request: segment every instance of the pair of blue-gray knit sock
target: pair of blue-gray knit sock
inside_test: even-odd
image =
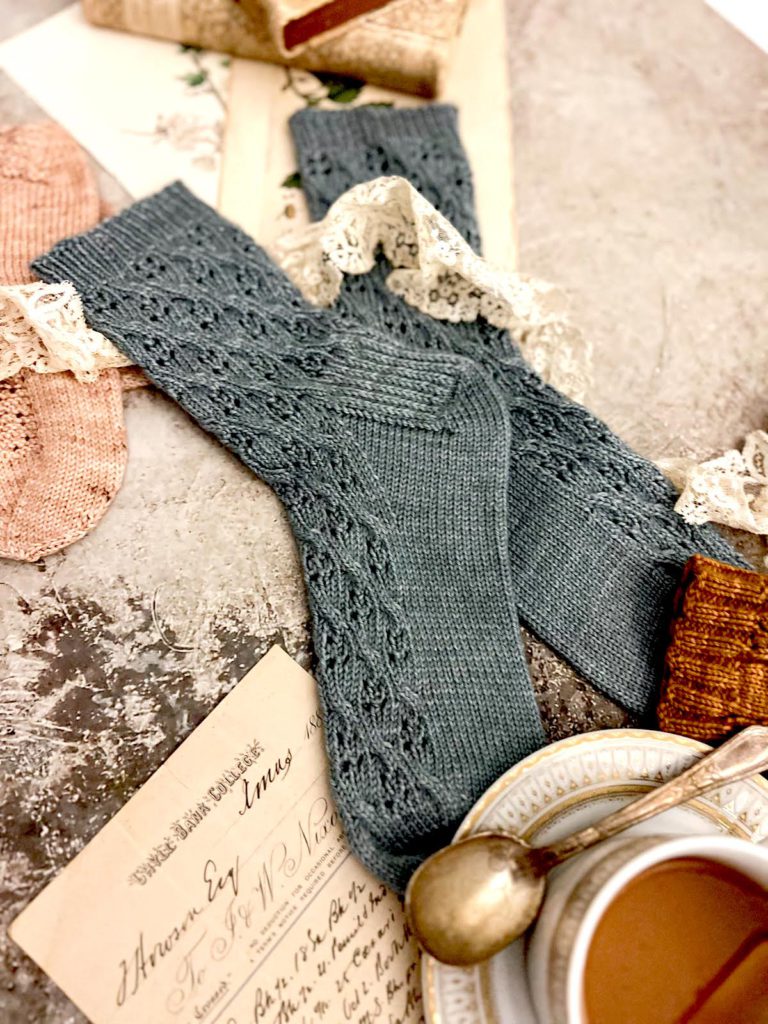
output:
[[[686,559],[697,550],[726,561],[741,561],[715,530],[689,527],[673,510],[676,494],[655,466],[632,451],[597,418],[547,385],[528,367],[506,333],[484,321],[458,324],[438,322],[406,305],[383,285],[389,269],[383,259],[370,275],[346,278],[337,307],[350,315],[381,324],[409,350],[426,349],[462,354],[481,365],[502,396],[513,436],[508,482],[509,496],[508,538],[517,604],[521,620],[598,688],[640,717],[651,711],[664,651],[670,604]],[[303,111],[293,117],[291,125],[299,158],[301,178],[313,219],[322,218],[334,200],[355,184],[383,174],[403,175],[448,218],[478,252],[480,243],[470,168],[457,131],[455,109],[436,105],[430,112],[373,110],[344,112]]]
[[[34,265],[44,279],[74,281],[91,325],[106,334],[209,431],[274,488],[288,511],[304,564],[334,793],[352,846],[370,868],[401,890],[414,866],[447,838],[478,795],[501,772],[544,741],[521,645],[520,618],[599,687],[638,713],[647,710],[654,693],[669,602],[682,565],[695,550],[728,560],[733,554],[714,531],[689,529],[673,512],[673,494],[655,469],[625,448],[602,423],[543,384],[526,366],[506,335],[485,323],[441,324],[406,307],[383,287],[383,268],[347,281],[337,307],[329,311],[309,307],[254,242],[176,184],[85,234],[61,243]],[[477,245],[470,174],[450,107],[410,111],[370,109],[340,113],[304,112],[293,121],[304,186],[315,216],[349,186],[384,173],[408,178]]]

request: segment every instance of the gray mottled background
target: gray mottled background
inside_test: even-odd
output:
[[[559,283],[571,294],[574,316],[594,339],[596,379],[588,404],[635,447],[651,458],[691,452],[702,458],[739,442],[747,431],[768,425],[768,250],[768,59],[697,0],[627,0],[617,5],[598,0],[508,0],[509,60],[512,77],[521,268]],[[30,566],[0,561],[0,1020],[5,1024],[80,1024],[84,1018],[4,936],[5,925],[112,815],[259,657],[276,641],[305,665],[310,664],[307,611],[297,557],[283,511],[272,493],[158,393],[134,392],[126,399],[130,452],[126,482],[99,528],[64,553]],[[624,723],[627,719],[536,642],[526,638],[533,675],[550,736]],[[0,39],[64,6],[63,0],[0,0]],[[21,121],[41,113],[0,73],[0,121]],[[742,536],[737,542],[758,564],[766,553],[761,541]],[[128,198],[102,173],[103,194],[117,206]]]

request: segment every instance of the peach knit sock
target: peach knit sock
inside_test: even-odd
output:
[[[657,711],[659,724],[662,729],[707,741],[723,739],[737,729],[753,723],[768,725],[768,577],[697,555],[687,562],[676,598],[661,694]]]
[[[49,122],[0,127],[0,283],[17,284],[36,280],[29,267],[31,260],[47,251],[55,241],[95,225],[100,219],[101,204],[95,180],[82,150],[60,126]]]
[[[121,484],[127,455],[122,407],[123,370],[104,369],[93,382],[83,382],[67,371],[43,374],[24,369],[0,382],[0,556],[30,561],[59,550],[81,537],[98,522]],[[31,260],[47,250],[54,241],[98,224],[101,207],[96,184],[81,148],[60,127],[50,122],[0,128],[0,284],[19,284],[36,280],[28,267]]]
[[[120,372],[113,370],[103,371],[95,383],[82,383],[68,373],[40,374],[26,370],[0,383],[0,555],[29,562],[61,549],[83,536],[99,521],[120,484],[126,457]]]

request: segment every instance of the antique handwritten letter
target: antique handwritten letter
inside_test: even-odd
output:
[[[95,1024],[216,1024],[412,1024],[423,1020],[417,955],[397,898],[363,868],[349,852],[331,798],[314,680],[277,647],[261,660],[128,803],[13,923],[10,936],[44,969]]]

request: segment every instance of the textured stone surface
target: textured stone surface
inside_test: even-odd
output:
[[[64,553],[32,565],[0,564],[0,772],[0,837],[8,867],[0,895],[2,926],[98,831],[220,699],[273,644],[279,643],[306,667],[308,663],[307,615],[302,580],[292,539],[282,508],[269,489],[197,429],[179,409],[157,394],[133,393],[126,399],[130,454],[126,481],[99,528]],[[3,935],[0,944],[6,962],[0,966],[0,1019],[4,1024],[78,1021],[82,1019],[52,985]]]
[[[764,171],[768,149],[768,59],[696,0],[642,0],[613,6],[597,0],[515,0],[509,7],[521,267],[565,285],[573,297],[574,314],[594,339],[597,380],[588,404],[649,458],[689,451],[704,457],[768,422],[768,399],[763,398],[768,356],[764,311],[768,277],[768,183]],[[99,528],[66,552],[32,566],[0,561],[0,858],[0,1019],[5,1024],[82,1024],[82,1016],[4,937],[4,925],[111,816],[271,644],[279,642],[305,665],[309,663],[307,612],[296,554],[284,514],[272,493],[161,396],[145,392],[126,396],[130,454],[126,483]],[[626,718],[532,638],[525,637],[534,681],[550,736],[626,723]],[[9,35],[64,4],[62,0],[0,0],[0,36]],[[19,121],[37,114],[35,107],[0,73],[0,121]],[[102,173],[102,191],[115,206],[127,197]],[[760,541],[738,539],[755,562],[766,552]]]
[[[521,267],[563,285],[573,298],[574,315],[589,332],[595,348],[596,380],[588,404],[639,451],[651,458],[690,452],[702,457],[736,444],[748,430],[768,426],[766,310],[768,191],[765,163],[768,152],[768,58],[699,0],[562,3],[557,0],[516,0],[508,6],[509,54],[513,82],[518,223]]]

